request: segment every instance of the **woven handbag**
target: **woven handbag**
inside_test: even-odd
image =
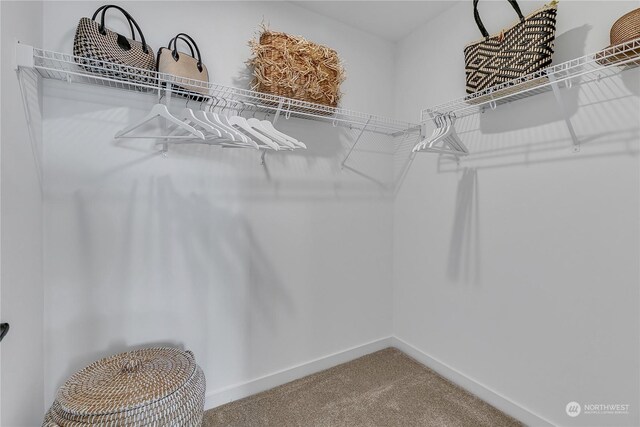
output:
[[[522,13],[518,4],[515,0],[508,0],[518,15],[519,21],[508,29],[503,30],[498,34],[490,36],[482,23],[478,10],[478,0],[474,0],[474,18],[484,39],[468,45],[464,49],[466,78],[466,91],[470,94],[525,76],[545,68],[551,65],[554,46],[556,27],[557,2],[553,1],[547,5],[525,17]]]
[[[210,89],[205,85],[189,85],[184,80],[194,80],[209,83],[209,76],[207,67],[203,64],[200,51],[194,40],[188,35],[184,33],[180,33],[169,42],[167,47],[160,48],[157,55],[157,68],[160,73],[165,73],[177,77],[176,84],[179,88],[187,91],[187,96],[192,93],[207,95]],[[178,40],[182,40],[190,48],[190,55],[177,51],[177,44]]]
[[[151,47],[147,45],[142,31],[130,14],[120,7],[115,5],[104,5],[97,9],[91,19],[84,17],[80,19],[75,34],[73,52],[76,57],[76,62],[80,63],[88,71],[120,80],[129,80],[143,82],[152,82],[152,72],[155,71],[156,65],[153,51]],[[111,8],[116,9],[123,13],[127,20],[131,30],[131,40],[105,27],[105,12]],[[134,27],[142,40],[136,41]],[[100,22],[96,22],[96,18],[101,11]]]

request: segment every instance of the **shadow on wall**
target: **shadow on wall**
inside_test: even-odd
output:
[[[567,89],[561,89],[561,96],[573,97],[572,91],[577,90],[577,110],[570,119],[583,149],[578,153],[572,152],[573,143],[565,122],[561,120],[556,101],[552,93],[547,93],[499,107],[494,111],[462,118],[456,124],[459,136],[469,149],[470,155],[459,160],[446,156],[438,156],[438,172],[459,172],[466,168],[487,169],[555,162],[578,161],[591,157],[637,156],[640,151],[638,144],[640,137],[640,104],[637,93],[640,82],[640,68],[626,70],[621,73]],[[511,129],[515,111],[526,111],[533,116],[541,112],[550,111],[557,115],[559,120],[535,127],[529,124],[519,129]],[[480,125],[489,115],[495,124],[504,123],[501,132],[485,134]]]
[[[309,149],[266,153],[264,165],[261,161],[262,152],[256,150],[223,148],[219,146],[193,143],[170,144],[166,161],[182,160],[200,162],[200,167],[209,168],[212,187],[222,183],[222,191],[229,191],[228,179],[242,184],[233,190],[248,191],[252,195],[260,191],[277,192],[278,196],[285,197],[283,188],[287,187],[313,198],[317,188],[324,187],[334,198],[336,190],[344,192],[350,197],[360,194],[366,197],[386,191],[393,186],[391,167],[394,137],[366,131],[352,151],[361,129],[338,126],[305,119],[286,119],[282,114],[276,124],[278,129],[304,142]],[[47,134],[54,134],[54,139],[69,139],[70,130],[91,140],[91,144],[77,144],[73,151],[89,155],[97,150],[104,150],[105,159],[118,157],[120,163],[133,163],[132,156],[138,153],[158,153],[160,148],[154,138],[112,140],[111,136],[118,130],[146,115],[155,100],[154,94],[147,94],[110,91],[106,88],[76,85],[70,91],[67,83],[48,80],[45,90],[46,98],[65,99],[73,102],[74,106],[51,110],[47,117],[53,124]],[[133,132],[135,136],[161,135],[157,120]],[[172,111],[186,107],[200,108],[200,103],[177,98],[172,101]],[[262,114],[245,111],[244,115],[262,118]],[[348,168],[343,168],[342,163],[349,153]],[[127,152],[119,153],[105,151],[113,148]],[[95,129],[100,129],[101,138],[95,138]],[[223,109],[222,113],[236,114],[230,110]],[[104,142],[108,140],[112,147],[107,147]]]
[[[462,172],[458,185],[456,197],[455,215],[451,233],[447,269],[448,276],[452,281],[481,284],[481,274],[480,267],[481,263],[479,206],[477,171],[471,168],[465,168]]]
[[[233,78],[233,83],[235,87],[241,88],[245,88],[249,89],[253,87],[254,75],[253,77],[254,68],[247,63],[240,67],[237,73],[236,77]]]
[[[498,133],[547,124],[563,120],[556,109],[544,108],[544,101],[538,95],[521,102],[510,103],[508,108],[502,108],[500,114],[496,114],[492,111],[488,111],[480,116],[480,129],[484,134]],[[583,25],[556,36],[555,49],[553,60],[553,64],[557,64],[585,55],[585,45],[588,34],[593,27],[589,25]],[[563,100],[568,115],[573,116],[578,110],[579,85],[575,85],[570,89],[563,89]]]
[[[637,74],[635,74],[632,72],[626,72],[622,74],[622,81],[624,85],[630,92],[636,96],[640,96],[640,79]]]
[[[129,190],[122,190],[128,198],[112,207],[100,189],[78,190],[74,195],[75,213],[73,220],[77,223],[76,243],[70,246],[77,248],[76,269],[79,273],[77,280],[69,280],[66,290],[58,289],[56,293],[73,295],[74,300],[80,302],[69,322],[52,334],[54,353],[64,361],[66,368],[59,375],[56,387],[77,370],[102,357],[142,347],[165,345],[193,350],[204,369],[222,353],[218,347],[227,343],[230,335],[241,337],[239,353],[247,355],[243,370],[250,373],[254,368],[250,357],[257,349],[251,347],[251,336],[257,329],[269,335],[278,331],[280,322],[286,321],[295,313],[291,299],[268,255],[252,231],[251,224],[242,212],[223,208],[205,194],[178,190],[168,175],[149,180],[145,190],[138,181],[131,182]],[[77,348],[80,341],[86,349],[101,349],[76,356],[77,352],[66,353],[65,348]],[[228,323],[220,324],[222,313],[229,319]],[[94,230],[107,227],[98,237]]]
[[[256,351],[265,351],[265,348],[254,348],[251,337],[258,329],[268,336],[278,333],[280,320],[286,321],[295,315],[291,299],[278,273],[270,262],[268,253],[254,234],[250,223],[241,211],[231,211],[218,206],[202,193],[183,194],[175,188],[169,176],[159,177],[157,184],[158,203],[156,208],[161,214],[160,229],[171,230],[167,233],[149,230],[148,235],[163,235],[165,239],[158,244],[163,251],[159,265],[170,266],[172,258],[181,257],[182,271],[187,272],[187,277],[175,277],[167,267],[163,273],[165,293],[169,293],[176,286],[191,295],[207,295],[208,299],[196,298],[184,307],[197,312],[196,322],[207,327],[197,329],[200,336],[198,341],[206,346],[206,351],[200,353],[207,362],[215,357],[230,328],[236,328],[234,333],[241,337],[239,353],[244,355],[243,372],[254,372],[252,358]],[[236,325],[213,325],[220,320],[219,311],[227,311],[230,318],[240,318]],[[129,243],[124,247],[133,247]],[[195,325],[184,325],[191,328]]]
[[[20,69],[18,73],[18,79],[23,100],[23,105],[27,121],[27,125],[34,161],[40,182],[42,185],[42,173],[43,153],[42,134],[41,132],[43,120],[41,112],[42,111],[41,98],[41,92],[38,85],[39,77],[35,71],[31,69]],[[17,104],[15,108],[20,108]]]

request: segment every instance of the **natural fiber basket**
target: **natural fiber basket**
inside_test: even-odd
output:
[[[640,49],[632,48],[625,44],[640,38],[640,7],[627,13],[618,19],[613,25],[610,31],[610,46],[606,49],[596,55],[597,62],[601,65],[605,66],[619,63],[625,61],[625,65],[630,66],[636,66],[640,65]],[[629,60],[636,58],[636,60],[629,62]]]
[[[204,375],[190,351],[183,351],[172,348],[149,348],[119,354],[97,361],[71,376],[57,392],[55,401],[47,413],[43,425],[49,427],[128,426],[201,426],[204,408],[205,380]]]
[[[257,40],[250,41],[250,46],[254,55],[248,62],[254,69],[254,78],[252,89],[260,92],[299,100],[331,107],[337,107],[341,96],[340,85],[345,79],[344,69],[336,51],[327,47],[311,42],[300,36],[294,36],[284,33],[271,31],[264,27]]]

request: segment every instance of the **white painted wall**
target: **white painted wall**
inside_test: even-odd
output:
[[[40,425],[43,408],[43,299],[42,264],[42,197],[34,154],[31,144],[20,91],[13,65],[14,44],[16,39],[26,43],[38,45],[42,43],[42,3],[1,1],[0,5],[1,27],[1,58],[0,79],[1,103],[0,190],[1,219],[0,223],[1,249],[0,265],[1,275],[0,311],[2,322],[10,322],[11,328],[0,347],[0,425],[13,427]],[[25,92],[36,108],[39,101],[39,94],[31,76],[24,75]],[[37,152],[41,136],[41,124],[38,108],[31,112]]]
[[[237,385],[330,354],[391,335],[392,201],[375,183],[338,167],[356,132],[312,122],[280,120],[278,126],[305,141],[311,149],[303,153],[267,155],[267,167],[261,166],[259,152],[192,146],[172,149],[166,159],[154,153],[151,142],[137,140],[114,144],[113,133],[147,112],[154,100],[141,95],[87,87],[79,89],[62,82],[46,82],[44,130],[45,186],[44,226],[45,238],[45,400],[50,403],[56,390],[68,375],[99,357],[138,346],[157,344],[180,345],[193,350],[206,375],[210,406],[219,402]],[[183,29],[198,41],[213,80],[237,86],[249,54],[247,43],[263,19],[279,30],[302,35],[335,48],[344,59],[350,76],[344,85],[344,107],[390,115],[392,111],[393,45],[285,2],[158,2],[126,4],[155,50]],[[57,2],[44,5],[45,48],[69,52],[78,18],[90,15],[100,3]],[[355,150],[350,163],[385,180],[391,175],[391,158],[387,141],[378,139]]]
[[[639,231],[640,173],[638,151],[640,119],[640,77],[637,69],[615,78],[564,92],[574,126],[584,142],[580,154],[572,154],[567,130],[550,93],[458,122],[462,138],[475,155],[457,163],[426,154],[416,157],[394,205],[394,335],[453,369],[557,425],[590,426],[636,426],[640,424],[639,363]],[[418,29],[397,45],[396,103],[399,117],[415,120],[418,110],[464,95],[464,45],[479,38],[470,2],[461,3]],[[608,30],[616,18],[637,6],[639,2],[559,2],[556,63],[608,46]],[[565,405],[571,401],[586,403],[620,403],[632,405],[629,416],[582,415],[572,419],[565,414]],[[494,33],[516,17],[507,2],[480,2],[481,14],[489,31]],[[520,2],[524,12],[532,11],[543,2]]]
[[[12,332],[2,346],[2,425],[20,425],[18,420],[34,426],[43,409],[37,395],[50,405],[55,389],[75,370],[104,355],[139,346],[168,343],[192,349],[207,375],[209,406],[251,390],[240,383],[267,384],[263,376],[394,334],[406,343],[557,425],[638,425],[638,385],[639,173],[637,153],[640,81],[637,70],[565,93],[572,119],[584,142],[580,155],[569,151],[570,140],[550,93],[459,122],[464,140],[476,155],[457,164],[428,155],[417,157],[394,204],[377,184],[338,168],[355,132],[302,121],[279,122],[279,126],[309,142],[310,152],[267,156],[267,168],[260,166],[258,153],[195,147],[174,148],[166,159],[154,154],[150,140],[115,144],[111,135],[147,110],[153,100],[140,95],[46,81],[44,103],[44,207],[36,195],[37,181],[22,112],[5,112],[7,103],[16,104],[15,76],[7,71],[6,33],[26,31],[25,41],[54,50],[70,52],[76,22],[102,3],[49,2],[44,5],[43,33],[30,20],[40,21],[38,5],[2,3],[2,318],[13,312],[32,321],[12,322]],[[463,45],[478,37],[467,2],[457,5],[394,45],[284,2],[127,3],[127,9],[136,17],[155,50],[185,26],[199,42],[214,81],[239,87],[246,79],[243,61],[250,55],[246,43],[263,17],[273,28],[301,35],[336,48],[345,60],[350,77],[345,83],[344,107],[415,120],[420,109],[464,94]],[[609,25],[638,2],[564,2],[560,6],[556,60],[561,61],[607,46]],[[352,165],[385,182],[393,175],[387,141],[379,139],[355,151]],[[567,418],[563,408],[571,399],[584,403],[630,403],[630,416]],[[486,27],[494,31],[514,17],[505,2],[481,2]],[[19,382],[4,366],[30,363],[33,383]],[[44,291],[39,265],[39,213],[44,209]],[[45,367],[38,336],[44,322]],[[11,363],[9,344],[23,339]],[[116,18],[115,28],[125,33],[126,27]],[[525,12],[539,4],[523,2]]]

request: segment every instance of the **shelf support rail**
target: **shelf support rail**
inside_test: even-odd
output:
[[[35,133],[32,114],[29,105],[26,85],[27,85],[25,72],[30,69],[33,73],[33,81],[36,85],[39,77],[33,72],[35,67],[34,58],[34,47],[21,43],[16,39],[13,61],[13,67],[17,75],[20,92],[22,100],[23,109],[25,116],[33,158],[39,183],[42,190],[43,186],[43,177],[42,162],[38,145],[38,141]]]
[[[373,116],[369,116],[368,120],[360,130],[360,131],[347,155],[341,164],[341,168],[344,169],[346,163],[353,151],[355,147],[356,146],[366,130]]]
[[[281,113],[284,101],[284,98],[280,98],[276,112],[272,121],[272,123],[274,126],[277,122]]]
[[[573,152],[580,152],[580,143],[563,100],[561,91],[559,85],[555,76],[553,73],[548,73],[547,75],[551,84],[552,89],[557,103],[564,120],[568,128],[568,130],[573,141]]]
[[[159,97],[158,102],[161,102],[165,104],[167,108],[170,108],[172,93],[172,84],[168,82],[164,88],[159,89],[158,94]],[[169,138],[164,138],[161,145],[161,152],[163,156],[167,157],[169,148]],[[166,134],[169,127],[166,119],[161,117],[161,127],[162,131]]]

